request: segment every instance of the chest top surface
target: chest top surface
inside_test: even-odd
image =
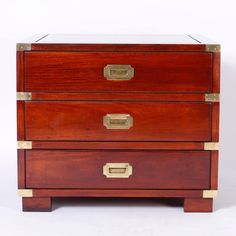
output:
[[[66,35],[60,34],[49,34],[45,35],[36,35],[32,38],[28,39],[33,43],[59,43],[72,44],[70,43],[77,44],[85,44],[89,43],[94,44],[199,44],[208,42],[212,41],[202,36],[188,35],[95,35],[89,34],[91,35],[87,35],[65,34]]]
[[[203,36],[195,35],[126,35],[87,35],[65,34],[48,34],[44,35],[36,35],[30,38],[25,40],[21,43],[17,44],[17,51],[34,50],[104,50],[104,51],[108,50],[137,51],[154,51],[158,50],[167,51],[219,51],[219,45],[215,42]]]

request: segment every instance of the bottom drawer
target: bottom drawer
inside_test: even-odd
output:
[[[210,151],[83,151],[69,150],[65,151],[59,150],[26,150],[26,184],[27,188],[74,188],[107,189],[200,189],[208,189],[210,185]]]

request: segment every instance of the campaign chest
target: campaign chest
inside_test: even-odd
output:
[[[121,36],[106,35],[102,36],[70,35],[47,35],[36,36],[17,45],[17,121],[18,167],[18,192],[22,198],[24,211],[51,211],[52,197],[127,197],[180,198],[184,199],[184,211],[189,212],[212,212],[213,199],[217,194],[219,123],[220,63],[220,45],[200,36],[179,35]]]

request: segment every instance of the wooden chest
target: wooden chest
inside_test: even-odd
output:
[[[23,198],[23,211],[51,211],[51,198],[56,197],[151,197],[184,198],[184,211],[189,212],[211,212],[213,200],[217,193],[219,118],[220,45],[199,36],[104,36],[47,35],[35,37],[17,45],[17,99],[18,181],[19,195]]]

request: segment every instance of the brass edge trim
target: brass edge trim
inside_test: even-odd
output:
[[[31,44],[29,43],[17,43],[16,46],[16,50],[19,51],[30,51],[31,49]]]
[[[31,189],[18,189],[18,196],[21,197],[33,197],[33,190]]]
[[[206,47],[206,51],[209,52],[220,52],[221,48],[220,44],[207,44]]]
[[[203,190],[203,198],[216,198],[218,194],[218,191],[216,190]]]
[[[17,149],[32,149],[32,141],[17,141]]]
[[[218,93],[208,93],[206,94],[205,95],[205,101],[208,102],[220,102],[220,94]]]
[[[17,92],[17,100],[20,101],[32,100],[32,93],[30,92]]]
[[[204,150],[219,150],[219,142],[204,142]]]

